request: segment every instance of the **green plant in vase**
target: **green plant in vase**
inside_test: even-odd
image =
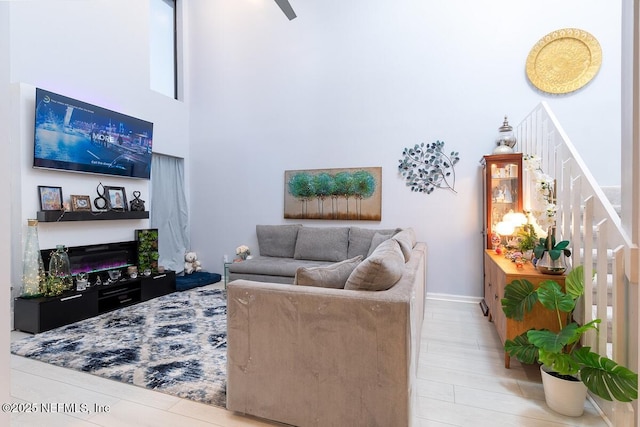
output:
[[[576,323],[573,318],[573,313],[576,306],[576,300],[584,294],[584,271],[582,266],[577,266],[566,277],[564,291],[557,281],[549,280],[542,281],[537,289],[527,279],[515,280],[504,287],[504,297],[501,302],[505,317],[516,320],[522,320],[525,314],[531,312],[535,306],[539,305],[553,312],[558,321],[558,332],[532,329],[511,340],[506,341],[504,347],[508,354],[526,364],[539,363],[558,375],[571,377],[585,384],[586,388],[596,395],[606,400],[615,400],[623,402],[629,402],[637,398],[638,384],[638,374],[608,358],[591,351],[591,347],[581,347],[579,342],[582,335],[589,330],[599,331],[598,326],[602,319],[595,319],[583,325]]]
[[[519,249],[523,254],[529,251],[533,251],[538,241],[538,237],[533,224],[529,223],[522,225],[518,231],[517,235],[519,239]]]
[[[571,252],[568,248],[570,243],[567,239],[556,243],[555,235],[551,235],[550,237],[544,238],[540,238],[536,245],[533,248],[535,257],[538,259],[542,259],[545,253],[548,252],[549,256],[552,260],[558,260],[562,254],[567,257],[571,256]]]
[[[571,252],[568,248],[570,243],[568,240],[556,241],[553,229],[551,229],[547,237],[539,239],[538,243],[534,248],[534,255],[537,260],[536,266],[538,270],[545,274],[563,274],[566,270],[565,257],[571,256]]]

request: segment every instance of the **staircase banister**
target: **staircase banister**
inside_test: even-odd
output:
[[[541,101],[540,104],[562,138],[566,143],[565,148],[569,153],[580,170],[584,178],[587,182],[590,190],[598,199],[608,201],[608,199],[598,184],[575,147],[557,119],[555,115],[551,110],[546,101]],[[602,208],[606,212],[605,216],[611,221],[615,223],[616,227],[620,229],[625,245],[630,246],[634,243],[626,231],[622,228],[622,224],[619,216],[616,212],[611,203],[603,203]]]

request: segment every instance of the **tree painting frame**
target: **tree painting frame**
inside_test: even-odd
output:
[[[289,170],[284,173],[284,218],[291,219],[350,220],[375,221],[381,221],[382,177],[382,167],[366,167],[362,168],[344,168],[301,170]]]

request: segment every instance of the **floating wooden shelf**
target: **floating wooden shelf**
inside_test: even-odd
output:
[[[78,221],[109,220],[142,219],[149,219],[149,211],[39,211],[37,214],[37,218],[39,222],[55,222]]]

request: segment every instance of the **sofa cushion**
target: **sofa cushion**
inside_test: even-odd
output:
[[[299,224],[292,224],[290,225],[256,225],[256,231],[258,242],[260,255],[274,257],[293,258],[294,254],[298,230],[303,226]]]
[[[294,281],[294,285],[314,286],[319,287],[342,289],[350,275],[363,258],[360,254],[356,257],[325,266],[313,267],[298,267]]]
[[[376,232],[371,240],[370,248],[369,249],[366,257],[370,256],[379,245],[386,240],[390,239],[392,236],[392,234],[382,234],[378,232]]]
[[[405,262],[408,262],[410,258],[412,250],[416,243],[416,238],[414,230],[411,228],[407,228],[396,234],[391,238],[396,240],[399,244],[405,260]]]
[[[344,289],[353,290],[362,290],[377,291],[386,290],[390,288],[398,282],[402,276],[405,264],[404,257],[397,241],[389,239],[380,244],[371,255],[361,262],[354,270],[349,277],[345,285]]]
[[[347,259],[349,227],[301,227],[298,232],[297,239],[295,246],[294,258],[299,259],[337,262]]]
[[[351,227],[349,231],[349,240],[348,253],[347,257],[351,258],[361,254],[364,258],[368,255],[373,236],[377,233],[389,235],[390,238],[397,230],[391,229],[382,229],[378,230],[374,229],[368,229],[357,227]]]
[[[297,260],[292,258],[274,257],[256,256],[245,261],[231,263],[229,266],[229,272],[234,274],[247,275],[281,276],[286,277],[290,277],[292,282],[296,272],[299,267],[316,267],[330,264],[329,262],[306,260]]]

